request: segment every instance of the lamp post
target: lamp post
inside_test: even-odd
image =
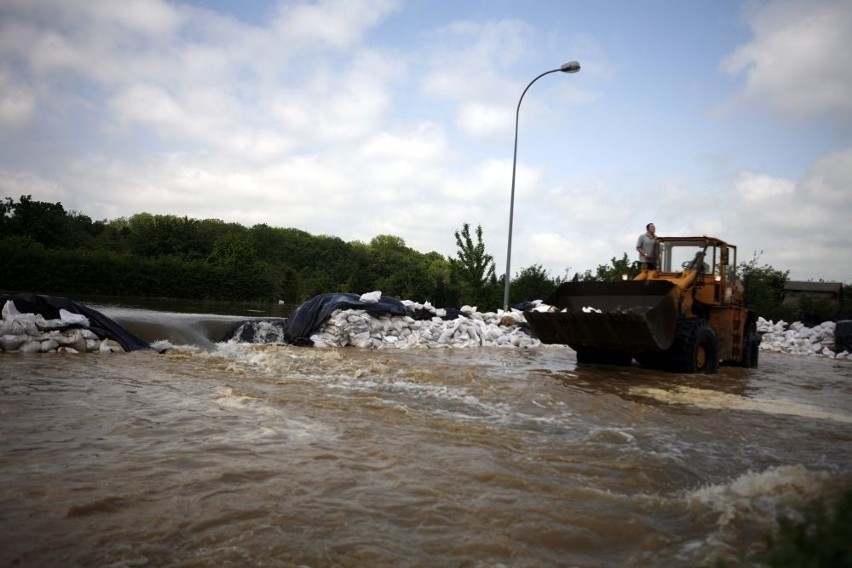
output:
[[[575,73],[580,70],[580,64],[576,61],[571,61],[564,64],[559,68],[544,72],[533,79],[526,87],[520,96],[516,111],[513,165],[512,176],[508,236],[507,259],[506,266],[504,292],[504,310],[508,312],[509,300],[511,259],[515,185],[517,157],[518,127],[520,106],[525,94],[534,83],[543,76],[556,72]]]

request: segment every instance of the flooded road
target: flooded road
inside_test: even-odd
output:
[[[578,367],[572,350],[562,347],[389,350],[313,349],[271,345],[220,344],[213,351],[181,350],[119,354],[0,354],[0,565],[41,566],[542,566],[700,566],[757,552],[778,515],[800,514],[811,501],[830,501],[852,486],[852,362],[762,353],[759,369],[724,368],[713,376],[664,374],[639,368]]]

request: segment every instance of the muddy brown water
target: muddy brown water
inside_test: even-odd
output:
[[[852,485],[852,362],[764,353],[758,369],[723,368],[716,376],[669,375],[636,368],[578,366],[572,350],[563,347],[393,350],[326,349],[221,344],[214,350],[176,349],[164,353],[0,355],[0,566],[399,566],[540,567],[701,566],[758,552],[778,515],[800,515],[812,501],[830,502]]]

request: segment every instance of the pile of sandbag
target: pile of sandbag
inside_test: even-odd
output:
[[[758,332],[762,334],[761,349],[776,352],[781,352],[795,355],[814,356],[819,356],[842,359],[852,358],[849,352],[845,350],[837,351],[835,333],[836,323],[829,320],[813,327],[809,327],[800,322],[788,323],[782,320],[775,322],[758,317]]]
[[[474,307],[464,306],[457,317],[444,320],[440,310],[435,310],[433,317],[426,319],[416,319],[410,316],[382,315],[374,316],[363,310],[353,309],[335,310],[311,338],[315,346],[333,346],[340,347],[349,345],[364,348],[458,348],[483,346],[504,347],[535,347],[541,342],[529,334],[522,312],[513,309],[510,313],[497,312],[481,313]],[[407,301],[403,303],[416,310],[431,309],[428,304],[416,304]]]
[[[101,339],[89,329],[90,323],[86,316],[70,312],[64,309],[59,309],[59,319],[45,319],[41,313],[21,313],[12,300],[6,300],[2,308],[2,319],[0,319],[0,351],[16,351],[28,353],[45,352],[67,352],[71,353],[88,352],[106,352],[125,351],[119,343],[111,339]]]

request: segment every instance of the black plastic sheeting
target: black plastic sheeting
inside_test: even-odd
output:
[[[836,322],[835,327],[835,352],[841,352],[843,351],[852,352],[852,320],[841,320]]]
[[[313,342],[310,338],[325,322],[335,310],[342,309],[363,310],[375,316],[385,315],[406,316],[416,320],[430,320],[436,316],[449,321],[463,315],[459,309],[443,309],[441,317],[433,309],[409,307],[393,297],[383,296],[376,302],[362,301],[360,295],[352,293],[326,293],[318,295],[303,303],[287,318],[268,318],[254,319],[237,324],[225,339],[251,343],[267,343],[290,344],[298,346],[312,346]]]
[[[62,297],[51,296],[29,293],[7,294],[0,295],[0,308],[10,299],[20,313],[33,313],[40,314],[46,319],[60,319],[60,309],[85,316],[89,321],[88,329],[102,339],[107,338],[117,341],[126,351],[152,349],[150,345],[127,331],[117,323],[98,311]],[[69,324],[69,328],[84,326]]]
[[[360,309],[376,315],[386,314],[401,316],[410,315],[404,304],[395,298],[382,295],[377,302],[365,302],[360,300],[360,295],[352,293],[329,293],[316,296],[300,305],[289,318],[285,332],[285,337],[291,344],[308,346],[312,344],[310,337],[330,316],[337,309]]]
[[[360,295],[352,293],[328,293],[318,295],[300,305],[287,321],[284,335],[287,342],[295,345],[306,346],[314,345],[310,337],[315,333],[336,309],[353,309],[364,310],[373,315],[384,315],[409,316],[416,320],[426,320],[436,317],[436,313],[425,308],[409,309],[399,300],[389,296],[382,295],[377,302],[363,302]],[[445,315],[439,317],[445,320],[457,319],[463,313],[457,309],[445,309]]]

